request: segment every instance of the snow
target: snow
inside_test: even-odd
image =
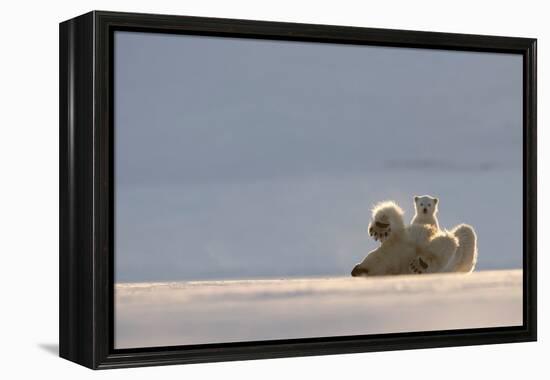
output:
[[[355,278],[347,277],[325,278],[265,279],[259,280],[134,283],[120,283],[115,285],[115,347],[122,348],[195,344],[333,336],[510,326],[522,325],[522,270],[479,271],[471,274],[444,274],[416,276],[392,276],[380,278]]]

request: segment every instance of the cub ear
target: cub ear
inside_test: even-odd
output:
[[[414,199],[415,203],[416,202],[419,200],[419,196],[415,196]]]
[[[433,199],[434,205],[438,203],[438,198],[435,198]]]

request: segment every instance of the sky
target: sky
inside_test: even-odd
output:
[[[521,55],[346,45],[160,34],[117,31],[115,35],[115,282],[173,281],[324,276],[347,276],[355,264],[378,245],[366,232],[373,203],[392,198],[404,208],[408,221],[413,215],[413,195],[428,194],[439,197],[439,225],[449,229],[459,223],[470,223],[478,233],[479,270],[521,268],[522,258],[522,61]]]

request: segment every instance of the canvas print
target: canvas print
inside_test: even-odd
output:
[[[522,55],[480,52],[118,31],[114,32],[114,343],[116,349],[484,328],[522,325],[523,278]]]

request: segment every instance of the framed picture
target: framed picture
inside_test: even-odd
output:
[[[60,356],[92,369],[530,341],[536,340],[536,39],[520,38],[95,11],[60,23]]]

